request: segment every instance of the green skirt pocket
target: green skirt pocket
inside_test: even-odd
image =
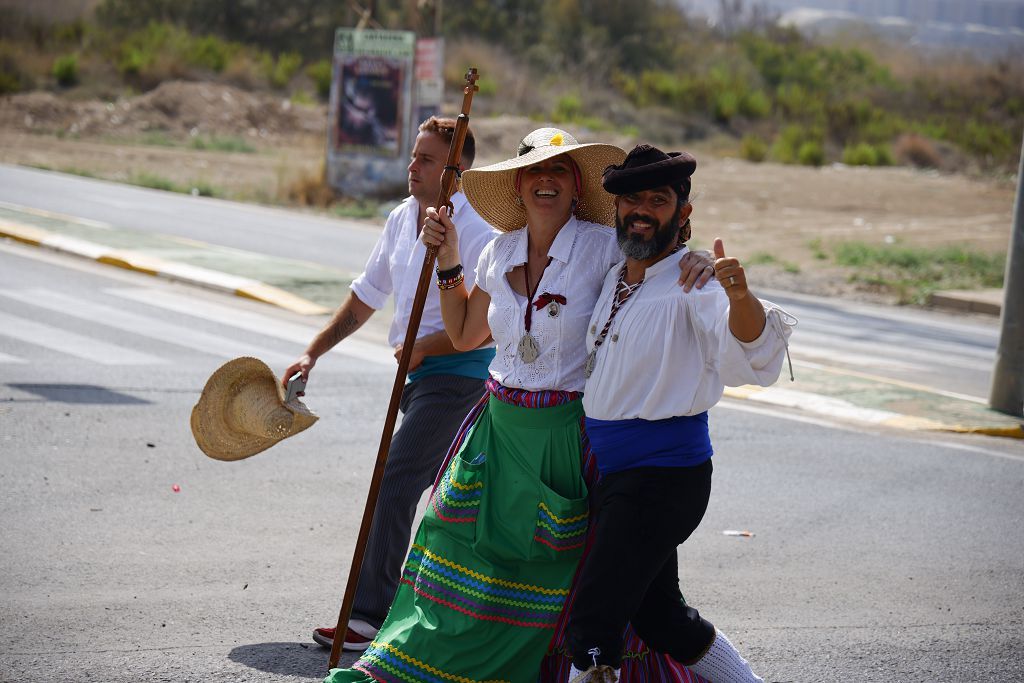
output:
[[[533,559],[555,561],[578,558],[582,553],[587,534],[589,514],[587,495],[574,499],[565,498],[551,489],[541,484],[541,495],[535,511],[535,523],[532,552]]]
[[[472,454],[472,450],[464,447],[451,461],[443,475],[432,497],[424,518],[424,523],[446,527],[448,532],[471,541],[475,536],[475,530],[485,486],[485,465],[486,457],[484,453]]]

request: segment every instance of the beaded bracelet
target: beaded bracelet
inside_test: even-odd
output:
[[[435,267],[435,271],[439,279],[450,279],[455,277],[463,272],[463,267],[461,263],[452,268],[443,271]]]
[[[445,280],[438,279],[437,283],[440,290],[454,289],[463,284],[464,280],[464,275],[460,272],[456,277]]]
[[[463,266],[460,264],[455,267],[444,271],[436,270],[437,276],[437,285],[440,290],[454,289],[463,284],[464,280]]]

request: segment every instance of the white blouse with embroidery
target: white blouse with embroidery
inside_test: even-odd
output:
[[[551,258],[534,295],[534,301],[544,294],[559,295],[565,298],[565,305],[547,306],[532,311],[530,334],[536,339],[539,355],[531,364],[522,360],[518,352],[519,344],[525,333],[526,297],[515,293],[508,281],[506,274],[527,261],[527,230],[521,229],[501,234],[483,249],[477,268],[477,286],[489,294],[488,323],[496,345],[496,355],[490,366],[490,376],[505,386],[533,391],[548,390],[582,391],[585,383],[583,369],[586,353],[587,328],[606,274],[611,266],[622,258],[613,228],[572,218],[558,232],[548,252]]]

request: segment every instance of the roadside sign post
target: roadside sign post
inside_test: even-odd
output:
[[[1012,228],[1004,280],[1004,303],[1002,308],[1000,341],[998,345],[989,404],[992,409],[1011,415],[1024,416],[1024,141],[1022,141],[1021,157],[1017,177],[1017,187]]]
[[[407,166],[413,142],[410,132],[412,126],[414,67],[416,37],[413,32],[363,29],[338,28],[335,37],[328,127],[327,182],[346,196],[404,196],[407,191]]]

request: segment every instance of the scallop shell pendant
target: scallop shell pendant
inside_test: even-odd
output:
[[[526,363],[532,363],[536,361],[540,353],[538,345],[535,339],[529,333],[520,340],[518,347],[518,353],[520,358]]]
[[[597,346],[589,352],[586,358],[583,369],[585,378],[589,378],[592,374],[596,365]]]

